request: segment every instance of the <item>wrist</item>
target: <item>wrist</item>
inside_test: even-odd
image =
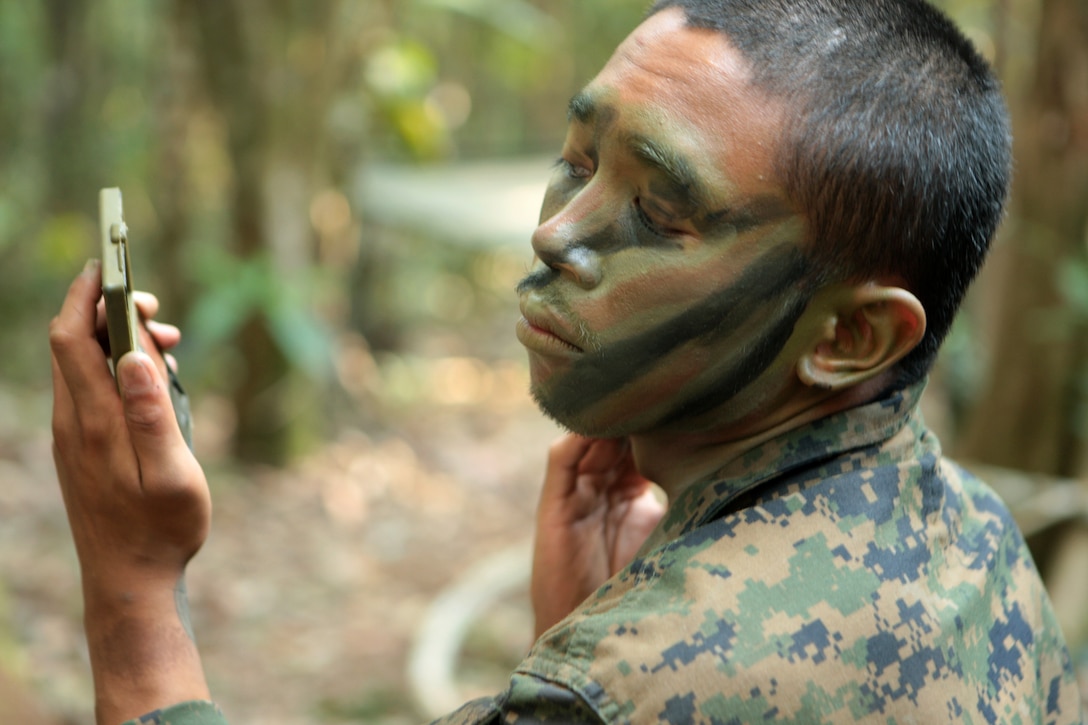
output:
[[[128,579],[120,586],[118,577],[109,577],[84,583],[85,608],[84,621],[94,679],[98,723],[118,723],[182,701],[210,699],[199,655],[188,624],[183,578],[179,577],[172,583],[160,578]]]
[[[120,574],[115,571],[98,574],[84,570],[81,581],[84,606],[84,623],[88,639],[100,633],[126,625],[130,626],[140,626],[145,623],[170,621],[177,618],[176,592],[179,587],[183,587],[184,572],[171,575],[142,572],[135,574]]]

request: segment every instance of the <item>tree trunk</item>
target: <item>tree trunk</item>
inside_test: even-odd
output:
[[[162,16],[163,25],[162,36],[165,47],[161,49],[163,81],[155,92],[153,107],[153,127],[158,143],[154,144],[151,171],[152,182],[148,187],[158,221],[159,240],[157,266],[160,272],[154,288],[164,311],[164,319],[171,321],[184,320],[187,315],[189,298],[187,279],[175,272],[185,268],[185,240],[190,228],[190,215],[192,206],[186,139],[191,110],[196,104],[195,91],[198,85],[195,71],[198,64],[196,51],[188,41],[186,12],[177,4],[166,9]]]
[[[235,251],[243,261],[271,262],[280,289],[305,292],[315,260],[314,231],[310,222],[311,203],[320,191],[347,178],[356,157],[329,140],[329,108],[360,61],[357,35],[360,10],[352,5],[345,16],[338,0],[312,0],[302,3],[281,2],[257,5],[231,0],[202,0],[191,3],[178,1],[179,11],[192,13],[197,28],[205,84],[212,103],[228,124],[227,150],[233,169],[232,230]],[[320,419],[315,382],[293,367],[284,346],[286,336],[307,331],[273,328],[270,317],[277,314],[274,303],[255,310],[239,329],[237,346],[242,358],[241,380],[232,393],[237,422],[233,451],[243,461],[277,464],[285,462],[298,432],[305,436]],[[309,304],[304,295],[294,294],[292,304]]]
[[[1080,479],[1085,487],[1085,427],[1088,422],[1088,301],[1088,255],[1085,248],[1088,229],[1088,7],[1083,0],[1042,0],[1035,70],[1026,93],[1013,95],[1016,170],[1010,239],[999,247],[988,271],[992,303],[996,303],[992,369],[988,388],[975,409],[958,455],[969,460]],[[1029,541],[1071,648],[1078,649],[1088,637],[1088,617],[1083,608],[1088,582],[1083,576],[1085,556],[1088,552],[1088,528],[1082,519],[1043,529]]]
[[[228,152],[233,168],[233,195],[230,206],[232,235],[238,257],[252,261],[266,249],[262,188],[269,113],[263,90],[265,80],[243,23],[242,11],[233,0],[206,0],[190,4],[181,0],[177,12],[192,12],[195,17],[206,88],[214,106],[221,112],[228,126]],[[234,440],[234,452],[241,461],[279,464],[285,461],[288,448],[288,429],[277,400],[283,389],[282,383],[289,373],[288,362],[270,334],[266,318],[256,311],[243,325],[237,340],[237,346],[242,359],[241,381],[234,391],[233,400],[237,422]],[[247,19],[260,27],[260,17]]]
[[[990,282],[1000,294],[996,316],[992,369],[987,389],[974,410],[958,455],[992,464],[1071,477],[1083,472],[1084,410],[1087,404],[1085,377],[1088,367],[1086,310],[1071,310],[1060,283],[1071,265],[1086,266],[1085,237],[1088,221],[1088,7],[1080,0],[1043,0],[1036,64],[1032,84],[1018,104],[1013,97],[1016,171],[1009,238],[999,245],[990,266]]]
[[[87,28],[88,7],[85,0],[66,1],[52,0],[45,5],[46,46],[50,67],[43,95],[45,136],[48,141],[44,144],[45,166],[48,181],[46,205],[49,213],[69,213],[80,207],[91,209],[95,199],[96,188],[91,181],[91,141],[95,136],[95,115],[86,112],[90,50]]]

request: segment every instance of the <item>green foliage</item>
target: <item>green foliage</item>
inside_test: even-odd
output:
[[[1058,288],[1061,292],[1070,310],[1082,319],[1088,319],[1088,262],[1081,260],[1071,260],[1057,270],[1058,278]]]
[[[459,13],[479,23],[489,26],[499,33],[527,45],[534,46],[545,53],[549,45],[561,37],[563,30],[555,18],[543,10],[524,0],[419,0],[419,5],[453,13]]]
[[[397,99],[413,99],[421,97],[431,88],[435,81],[437,71],[435,58],[426,47],[415,41],[400,39],[380,46],[372,52],[367,60],[367,70],[366,77],[370,90],[380,98]]]
[[[88,256],[86,242],[87,238],[96,238],[97,228],[87,217],[73,213],[64,213],[46,218],[39,229],[34,245],[37,266],[57,273],[67,269],[77,269]]]
[[[421,159],[436,159],[445,155],[449,145],[447,129],[440,114],[428,102],[428,95],[436,84],[437,73],[436,60],[428,48],[415,41],[400,38],[376,48],[367,59],[365,76],[368,90],[377,109],[414,158]]]
[[[325,382],[332,372],[332,334],[326,323],[311,312],[307,303],[309,282],[289,282],[282,270],[277,270],[269,256],[264,254],[248,259],[241,259],[217,247],[205,247],[198,256],[193,275],[198,289],[203,289],[190,311],[187,328],[192,330],[197,346],[188,353],[193,361],[213,360],[212,350],[230,344],[244,324],[254,316],[265,319],[277,344],[292,366],[318,381]],[[198,362],[195,372],[199,376],[207,375]]]

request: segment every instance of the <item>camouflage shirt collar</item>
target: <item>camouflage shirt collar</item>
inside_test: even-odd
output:
[[[758,446],[702,482],[689,487],[670,506],[665,518],[642,548],[643,553],[670,541],[719,516],[742,495],[763,484],[786,474],[848,451],[880,443],[894,436],[913,415],[926,384],[924,380],[908,387],[891,392],[876,401],[835,414],[787,432]]]

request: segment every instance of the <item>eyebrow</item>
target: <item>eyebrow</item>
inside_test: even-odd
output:
[[[597,110],[597,104],[592,95],[587,91],[583,90],[572,97],[568,104],[568,112],[567,114],[568,122],[575,120],[583,124],[589,124],[593,119]]]
[[[671,194],[677,200],[686,202],[698,207],[707,208],[709,196],[703,183],[687,158],[652,139],[640,134],[630,134],[623,139],[625,146],[644,164],[659,172],[665,179]],[[601,109],[593,93],[584,89],[572,97],[568,104],[568,122],[576,122],[586,125],[593,124]]]
[[[642,163],[654,169],[665,177],[671,193],[677,199],[706,209],[708,196],[704,186],[689,160],[682,155],[645,136],[633,134],[624,138],[625,144]]]

